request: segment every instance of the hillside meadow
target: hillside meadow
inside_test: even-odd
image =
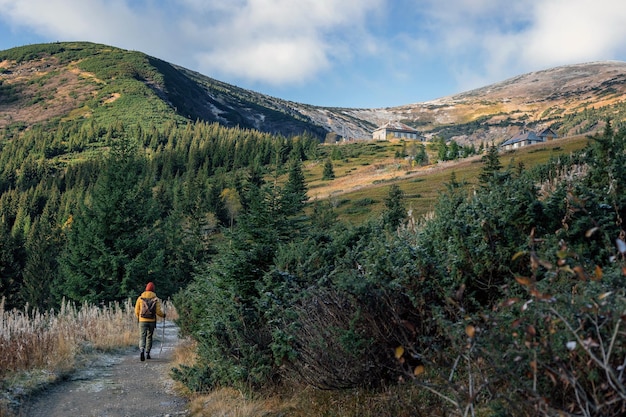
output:
[[[404,194],[404,202],[416,219],[432,212],[440,193],[446,189],[445,184],[449,182],[452,174],[456,175],[456,180],[476,185],[478,176],[482,168],[481,155],[450,161],[431,163],[417,168],[409,159],[395,156],[404,146],[400,141],[373,141],[359,144],[342,144],[325,146],[355,146],[366,148],[356,156],[332,161],[336,177],[332,180],[323,180],[323,161],[313,161],[305,164],[303,168],[308,188],[309,201],[330,199],[336,207],[339,217],[357,224],[367,219],[380,214],[384,209],[384,200],[391,184],[397,184]],[[527,169],[547,162],[551,159],[583,149],[589,142],[588,135],[578,135],[500,153],[501,163],[506,167],[514,169],[521,164]],[[429,150],[429,160],[437,161],[436,152]]]

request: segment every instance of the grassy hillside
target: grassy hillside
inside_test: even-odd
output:
[[[525,127],[541,129],[550,126],[562,136],[591,133],[602,129],[604,120],[610,116],[616,126],[626,120],[626,79],[624,75],[626,62],[599,62],[565,66],[523,75],[481,88],[428,102],[388,108],[356,109],[314,106],[284,100],[234,86],[182,67],[139,52],[85,42],[64,42],[17,47],[0,53],[0,128],[7,125],[20,128],[57,118],[77,119],[93,117],[99,120],[119,120],[145,124],[158,123],[163,119],[200,120],[290,136],[309,132],[323,140],[329,133],[351,139],[368,139],[376,127],[390,120],[400,120],[418,129],[428,140],[440,137],[463,144],[485,142],[501,143]]]
[[[30,126],[36,123],[54,123],[58,121],[68,121],[92,119],[102,124],[121,123],[135,125],[140,123],[146,126],[153,124],[160,125],[169,120],[181,119],[172,108],[156,94],[164,87],[163,76],[151,65],[147,56],[143,54],[95,44],[77,42],[27,46],[4,51],[0,54],[3,70],[3,98],[0,102],[3,117],[0,121],[0,125],[9,128],[16,125]]]
[[[65,42],[18,47],[0,52],[0,128],[23,129],[38,123],[92,119],[101,124],[123,123],[127,125],[160,126],[169,121],[198,121],[216,122],[231,127],[252,128],[267,132],[288,135],[310,132],[324,138],[326,130],[269,98],[220,82],[139,52],[85,42]]]
[[[480,155],[460,160],[432,164],[422,167],[413,167],[407,160],[393,156],[402,148],[401,142],[370,142],[339,145],[346,148],[346,154],[353,155],[333,162],[336,178],[332,180],[322,180],[323,163],[319,161],[309,163],[304,167],[309,189],[308,195],[311,200],[331,198],[341,218],[357,224],[369,217],[379,215],[384,208],[384,202],[391,184],[398,184],[404,193],[406,204],[416,218],[431,212],[440,192],[444,190],[453,173],[458,181],[463,181],[474,184],[482,167]],[[522,164],[527,168],[533,167],[561,154],[567,154],[585,147],[589,139],[585,136],[575,136],[504,152],[499,157],[504,168],[514,168]]]

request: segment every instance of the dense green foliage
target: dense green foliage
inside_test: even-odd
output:
[[[245,207],[238,223],[211,262],[196,274],[192,283],[175,298],[183,313],[180,323],[183,332],[199,341],[197,366],[178,369],[174,376],[198,391],[216,385],[262,386],[282,380],[299,380],[320,388],[374,387],[404,378],[439,394],[441,407],[463,415],[463,410],[482,409],[497,415],[549,415],[563,411],[592,415],[620,415],[626,393],[622,371],[626,342],[620,329],[626,299],[622,282],[626,267],[623,223],[626,207],[622,188],[626,177],[626,131],[614,132],[610,126],[584,152],[554,161],[534,170],[503,170],[494,148],[485,155],[480,187],[470,189],[452,177],[430,221],[400,217],[402,193],[391,187],[383,217],[354,227],[333,220],[331,208],[317,203],[313,216],[303,223],[297,207],[286,211],[282,202],[291,201],[289,187],[280,188],[248,178],[238,188]]]
[[[236,171],[254,165],[263,176],[270,166],[286,169],[288,159],[301,160],[316,156],[318,141],[310,136],[285,138],[248,130],[224,128],[216,124],[196,123],[169,123],[160,128],[143,129],[118,123],[106,128],[91,120],[81,124],[74,122],[60,123],[57,130],[38,128],[24,132],[18,140],[0,140],[4,144],[0,158],[0,216],[1,220],[0,295],[6,297],[7,307],[19,307],[26,302],[41,308],[55,307],[63,297],[79,301],[102,302],[122,299],[135,294],[150,280],[158,284],[161,296],[170,296],[189,281],[195,265],[204,263],[213,252],[211,241],[221,227],[233,225],[223,193],[237,188]],[[292,194],[300,196],[291,203],[301,208],[303,204],[303,176],[295,163],[287,175],[292,183]],[[86,157],[65,162],[69,152],[78,152]],[[90,151],[106,152],[106,159],[96,155],[89,157]],[[57,149],[54,156],[49,149]]]

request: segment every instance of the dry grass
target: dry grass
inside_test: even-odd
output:
[[[410,384],[401,384],[374,392],[365,390],[346,390],[338,391],[318,390],[310,387],[296,386],[285,388],[280,392],[270,392],[256,395],[252,397],[238,390],[231,388],[220,388],[192,400],[189,409],[192,417],[261,417],[280,416],[301,417],[322,416],[345,417],[367,417],[382,416],[405,417],[434,416],[445,415],[445,408],[440,404],[431,403],[417,386]]]
[[[59,379],[80,365],[81,357],[94,351],[108,351],[135,345],[137,341],[137,320],[134,313],[134,300],[128,300],[124,303],[111,303],[107,306],[101,307],[86,304],[78,305],[65,301],[59,310],[42,312],[30,309],[27,305],[23,310],[5,310],[4,299],[0,303],[0,387],[6,392],[0,396],[0,417],[11,415],[10,404],[14,400],[12,393],[25,393],[36,390]],[[175,306],[165,300],[164,305],[169,319],[175,320],[178,316]]]
[[[123,304],[113,303],[105,307],[98,307],[85,304],[79,306],[65,301],[58,312],[41,312],[37,310],[30,310],[28,306],[21,310],[4,310],[4,299],[0,304],[0,315],[2,319],[0,326],[0,378],[4,378],[14,373],[39,369],[46,370],[53,373],[62,373],[72,369],[79,354],[87,350],[110,350],[124,346],[128,346],[136,343],[136,319],[134,315],[134,308],[130,300]]]
[[[41,122],[66,115],[78,108],[82,102],[96,92],[93,81],[85,81],[85,74],[74,70],[69,70],[54,57],[49,57],[38,61],[18,63],[6,61],[0,62],[0,67],[11,71],[3,74],[1,78],[6,85],[10,85],[20,89],[19,98],[17,102],[5,104],[0,103],[0,128],[16,122],[24,122],[28,124]],[[40,101],[33,102],[33,98],[41,97]]]
[[[282,407],[279,400],[276,404],[271,405],[265,400],[249,400],[239,391],[232,388],[220,388],[205,396],[198,397],[191,402],[190,411],[193,416],[230,417],[257,417],[266,416],[270,413],[277,411],[275,407]]]

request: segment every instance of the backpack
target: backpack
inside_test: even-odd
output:
[[[151,298],[147,298],[141,297],[142,303],[140,315],[141,318],[150,319],[156,319],[156,312],[157,298],[155,297]]]

